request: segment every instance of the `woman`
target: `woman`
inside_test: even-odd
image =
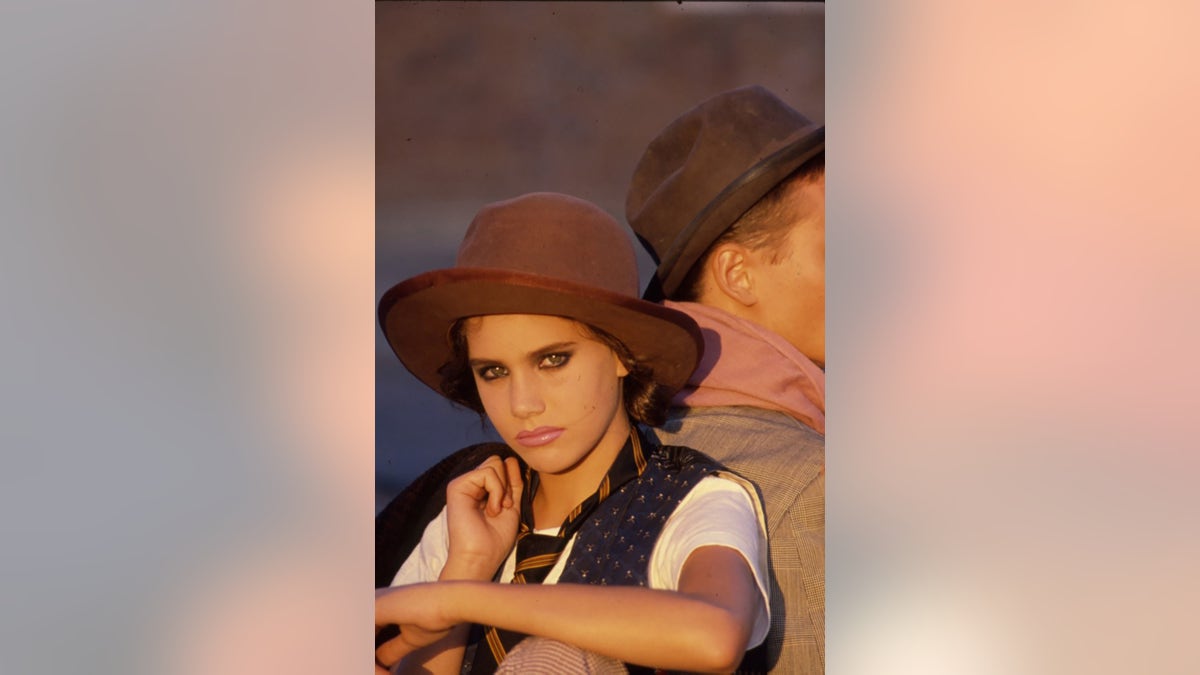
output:
[[[617,222],[591,203],[563,195],[537,192],[483,208],[467,231],[454,268],[421,274],[390,289],[380,301],[380,322],[393,349],[412,374],[450,399],[484,413],[509,447],[449,482],[445,506],[396,575],[391,588],[376,591],[376,624],[400,624],[401,634],[376,650],[379,666],[453,673],[471,663],[471,673],[492,672],[524,636],[539,636],[637,666],[687,671],[730,672],[768,632],[765,529],[753,490],[706,457],[686,448],[656,448],[638,433],[636,422],[660,423],[670,396],[694,369],[703,345],[697,327],[686,315],[639,299],[633,245]]]

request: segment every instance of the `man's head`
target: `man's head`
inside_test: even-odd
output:
[[[823,368],[825,359],[824,329],[825,295],[824,244],[824,183],[823,155],[802,170],[798,170],[759,201],[718,239],[692,268],[673,299],[710,305],[755,322],[778,334]]]
[[[629,222],[659,266],[647,295],[710,304],[775,331],[820,365],[824,363],[824,131],[760,86],[732,90],[707,100],[672,123],[651,142],[636,168],[625,208]]]

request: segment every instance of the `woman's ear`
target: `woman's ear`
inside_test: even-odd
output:
[[[749,308],[758,302],[753,282],[753,270],[754,260],[747,249],[739,244],[731,242],[727,242],[718,245],[709,256],[707,262],[709,281],[712,288],[733,302]]]
[[[616,374],[619,379],[629,375],[629,369],[623,362],[614,350],[613,355],[614,361],[616,365]]]

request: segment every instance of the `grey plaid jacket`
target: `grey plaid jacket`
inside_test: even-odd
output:
[[[767,662],[775,674],[802,675],[824,673],[824,435],[784,413],[750,407],[674,408],[663,428],[643,428],[646,433],[657,438],[662,445],[685,445],[705,453],[755,484],[763,501],[767,520],[771,587],[771,628],[767,638]]]

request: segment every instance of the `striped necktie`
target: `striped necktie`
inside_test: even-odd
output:
[[[513,583],[535,584],[542,583],[561,555],[567,544],[595,510],[608,496],[629,481],[640,476],[645,471],[646,461],[639,435],[634,427],[628,440],[618,455],[596,491],[572,510],[554,536],[534,533],[532,501],[538,485],[538,475],[528,470],[525,477],[527,488],[522,495],[521,516],[516,543],[516,563]],[[526,635],[484,626],[482,641],[477,645],[470,672],[474,675],[492,673],[507,654]]]

